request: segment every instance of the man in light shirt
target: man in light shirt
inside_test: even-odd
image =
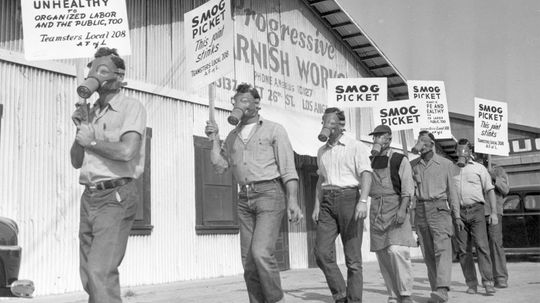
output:
[[[371,181],[371,170],[369,158],[370,151],[367,146],[344,132],[345,117],[344,112],[337,108],[327,108],[323,116],[323,130],[319,136],[320,140],[329,140],[319,149],[317,158],[319,179],[316,188],[315,203],[312,219],[317,223],[315,254],[317,263],[323,272],[335,302],[346,302],[351,303],[362,302],[363,279],[361,250],[364,220],[367,214],[367,202]],[[335,241],[340,233],[344,249],[347,269],[347,285],[336,263]]]

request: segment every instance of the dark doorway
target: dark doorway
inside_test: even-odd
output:
[[[306,212],[306,227],[308,255],[308,268],[316,268],[317,266],[314,253],[316,234],[316,225],[311,218],[314,208],[315,193],[318,176],[316,172],[317,169],[316,166],[304,166],[302,169],[302,178],[304,178],[304,192]]]

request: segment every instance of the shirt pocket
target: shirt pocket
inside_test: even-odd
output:
[[[256,142],[256,145],[254,149],[255,154],[254,156],[255,160],[261,163],[272,162],[272,161],[274,157],[274,151],[272,141],[270,138],[257,138]]]

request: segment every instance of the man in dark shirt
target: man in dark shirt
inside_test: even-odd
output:
[[[293,151],[285,129],[279,124],[262,118],[258,113],[260,106],[260,96],[257,90],[248,84],[239,84],[232,100],[234,107],[228,122],[237,126],[229,134],[221,147],[219,142],[218,127],[214,121],[208,121],[205,131],[213,143],[210,161],[219,175],[229,168],[240,185],[238,212],[240,224],[241,253],[246,285],[251,303],[265,303],[284,302],[284,296],[281,286],[279,271],[274,253],[281,223],[286,207],[287,199],[289,219],[295,223],[303,217],[297,201],[298,175],[295,168]],[[287,197],[285,197],[284,188],[286,189]]]

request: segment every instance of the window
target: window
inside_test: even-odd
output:
[[[146,128],[145,162],[144,173],[136,180],[138,188],[143,189],[139,196],[137,212],[130,235],[150,235],[154,226],[151,225],[151,148],[152,128]]]
[[[527,194],[525,198],[525,210],[528,211],[534,211],[532,212],[540,211],[540,194]]]
[[[520,196],[518,195],[510,195],[506,197],[503,206],[503,208],[505,212],[515,212],[520,210]]]
[[[231,171],[227,170],[223,175],[216,174],[210,160],[211,143],[207,138],[194,136],[195,160],[195,178],[196,200],[196,234],[227,234],[238,233],[239,229],[236,208],[237,210],[237,185],[233,178]]]

